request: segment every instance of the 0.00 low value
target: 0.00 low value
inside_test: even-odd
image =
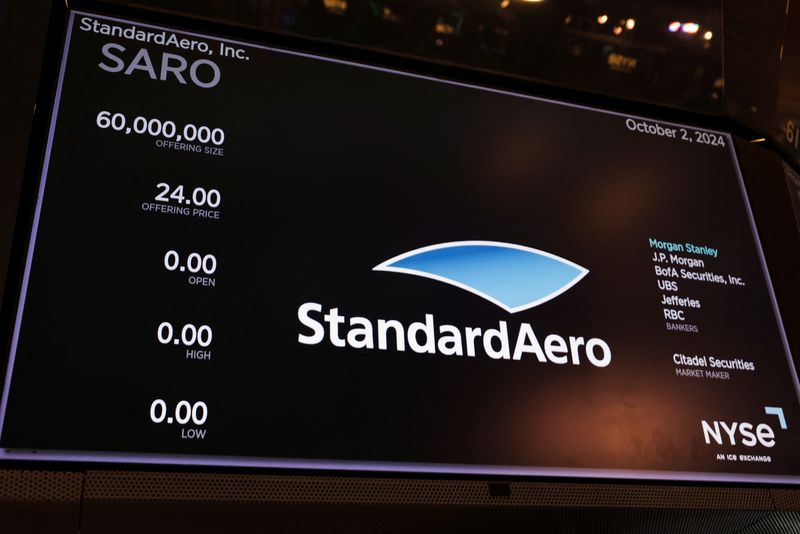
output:
[[[170,424],[174,422],[183,425],[191,422],[196,425],[202,425],[206,422],[208,415],[208,409],[205,402],[200,401],[192,403],[183,399],[175,405],[172,415],[168,415],[169,410],[166,402],[162,399],[156,399],[151,403],[150,410],[150,416],[153,423],[161,423],[166,422]]]

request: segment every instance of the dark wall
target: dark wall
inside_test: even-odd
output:
[[[0,0],[0,64],[4,65],[4,72],[3,81],[0,85],[0,155],[0,280],[4,280],[7,274],[9,254],[19,198],[34,110],[51,4],[49,0],[28,0],[12,2],[5,0]],[[0,283],[0,301],[3,296],[4,286]]]
[[[8,4],[8,0],[0,0],[0,25],[2,25],[2,21],[4,20],[4,15]]]

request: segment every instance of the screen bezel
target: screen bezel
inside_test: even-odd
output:
[[[67,9],[55,1],[37,104],[39,112],[36,116],[25,173],[23,194],[18,213],[1,319],[5,338],[6,360],[9,355],[17,308],[23,284],[22,274],[33,224],[35,206],[45,158],[45,151],[53,108],[57,100],[56,88],[67,36],[66,28],[72,11],[91,12],[100,16],[125,18],[143,23],[170,26],[180,31],[205,33],[216,37],[283,49],[291,52],[362,64],[370,67],[404,72],[416,76],[440,79],[450,82],[476,86],[495,91],[511,92],[574,106],[597,108],[602,111],[636,116],[724,132],[732,140],[732,133],[743,129],[721,117],[667,108],[600,95],[580,92],[486,71],[429,62],[421,59],[279,33],[262,32],[143,9],[86,1]],[[316,472],[346,475],[486,479],[509,478],[515,480],[544,480],[583,482],[614,481],[673,484],[782,486],[800,483],[796,480],[745,481],[676,478],[658,478],[654,472],[629,470],[632,476],[613,476],[485,474],[416,471],[411,468],[400,471],[337,469],[296,469],[281,467],[227,466],[199,464],[184,465],[167,462],[100,462],[77,459],[62,462],[46,458],[42,459],[3,459],[5,465],[62,466],[67,469],[108,466],[118,469],[138,469],[266,472],[285,471],[312,474]],[[768,285],[790,354],[797,354],[780,311],[780,306],[760,240],[738,152],[732,144],[731,150]],[[0,376],[4,384],[7,365],[3,365]]]

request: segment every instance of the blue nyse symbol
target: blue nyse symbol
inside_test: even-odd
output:
[[[784,413],[782,407],[777,407],[765,406],[765,413],[769,415],[774,415],[778,417],[780,426],[784,430],[788,428]]]
[[[567,260],[540,250],[513,244],[489,241],[460,241],[433,245],[413,250],[390,259],[377,266],[372,270],[411,274],[447,283],[478,295],[511,313],[516,313],[539,305],[561,294],[573,286],[587,274],[588,270]]]

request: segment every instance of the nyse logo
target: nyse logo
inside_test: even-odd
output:
[[[730,445],[735,446],[740,444],[747,447],[754,447],[758,445],[768,448],[775,447],[775,430],[768,424],[763,422],[756,424],[749,422],[729,422],[716,420],[711,422],[702,419],[701,423],[705,444]],[[782,408],[765,406],[765,414],[777,417],[781,429],[785,430],[788,428]]]

